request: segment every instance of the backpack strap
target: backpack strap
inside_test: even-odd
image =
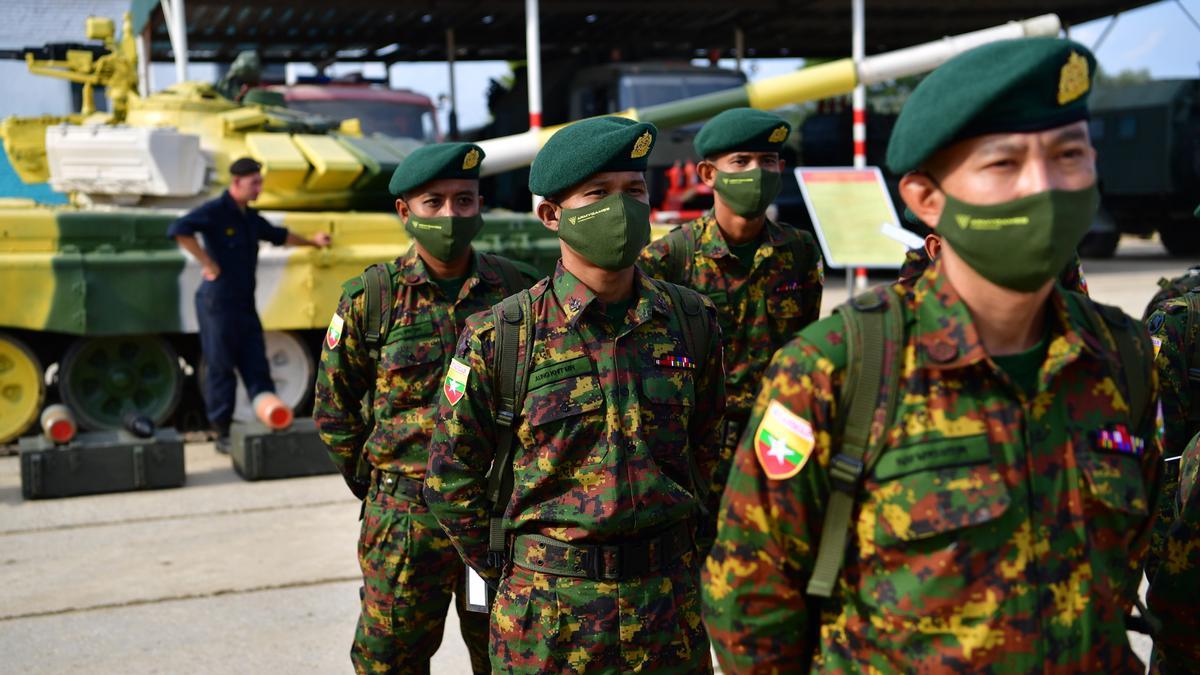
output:
[[[527,285],[520,271],[513,262],[504,257],[490,254],[481,254],[488,262],[496,267],[500,275],[505,286],[506,291],[515,293],[518,290],[523,288]]]
[[[487,499],[491,506],[489,518],[489,566],[498,569],[503,566],[507,548],[503,524],[504,514],[512,495],[514,477],[512,455],[517,415],[523,405],[533,350],[529,347],[533,337],[532,297],[528,290],[522,290],[498,303],[491,309],[494,328],[494,349],[492,371],[495,375],[497,440],[495,457],[487,473]]]
[[[677,284],[686,284],[688,269],[695,254],[694,243],[685,231],[685,226],[680,226],[670,231],[664,238],[666,242],[668,251],[667,266],[668,281]]]
[[[365,327],[363,341],[368,351],[368,355],[372,362],[378,362],[381,346],[385,344],[391,323],[392,304],[391,300],[393,293],[391,272],[386,263],[378,263],[366,268],[361,276],[365,291]]]
[[[669,294],[676,322],[682,330],[688,355],[695,361],[697,369],[706,367],[711,353],[711,343],[712,337],[708,320],[705,313],[701,297],[696,291],[668,282],[654,282]],[[708,489],[708,482],[704,478],[690,443],[688,443],[687,459],[693,496],[696,497],[702,515],[708,516],[708,509],[700,492],[701,489]]]
[[[391,271],[387,263],[377,263],[366,268],[360,276],[365,292],[364,301],[365,305],[363,342],[367,350],[372,384],[375,379],[381,347],[386,341],[391,325],[393,287]],[[364,501],[363,506],[360,510],[360,521],[365,513],[365,498],[368,493],[373,468],[364,451],[365,445],[359,447],[355,462],[354,485],[355,495],[361,494]],[[371,416],[370,424],[374,425],[375,421],[373,417],[375,392],[373,383],[366,394],[365,407],[366,413]]]
[[[808,582],[807,594],[824,598],[830,597],[844,559],[853,510],[863,477],[878,459],[885,435],[881,433],[871,442],[872,423],[879,411],[883,410],[885,430],[893,415],[898,397],[900,373],[903,365],[904,317],[899,298],[883,296],[886,288],[860,295],[838,310],[844,319],[847,348],[847,368],[840,398],[843,415],[842,443],[840,451],[832,457],[829,466],[830,490],[813,573]],[[890,367],[885,369],[885,359],[891,355]]]

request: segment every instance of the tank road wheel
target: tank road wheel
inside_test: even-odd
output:
[[[315,359],[302,340],[295,333],[283,331],[265,331],[264,339],[270,372],[278,397],[294,411],[304,404],[313,390],[315,378]],[[240,373],[237,377],[236,401],[233,418],[238,421],[248,422],[256,419],[253,407],[247,395]],[[206,375],[206,365],[202,359],[200,367],[200,379],[202,383]]]
[[[74,342],[63,357],[59,374],[60,394],[75,414],[82,426],[92,429],[120,429],[126,412],[135,411],[160,424],[171,417],[180,399],[183,378],[175,350],[160,336],[136,336],[81,338]]]
[[[42,365],[34,353],[21,341],[11,335],[0,332],[0,443],[6,443],[18,437],[37,421],[44,399],[45,391]]]

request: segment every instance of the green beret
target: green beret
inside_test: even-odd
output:
[[[389,192],[397,197],[433,180],[444,179],[479,179],[480,163],[486,155],[481,147],[471,143],[441,143],[419,147],[411,153],[396,167],[389,184]]]
[[[750,108],[735,108],[720,113],[705,124],[694,139],[694,147],[698,157],[707,158],[730,151],[779,152],[791,132],[791,125],[776,114]]]
[[[645,171],[648,159],[657,135],[657,129],[654,125],[614,116],[607,116],[582,120],[568,125],[553,134],[537,154],[531,166],[528,187],[532,193],[545,197],[556,195],[597,173],[612,171]]]
[[[938,150],[961,140],[991,133],[1034,132],[1070,124],[1088,117],[1087,101],[1096,67],[1095,58],[1087,48],[1073,41],[1047,37],[999,41],[981,46],[954,57],[927,76],[914,90],[904,105],[895,125],[887,150],[887,166],[893,173],[900,174],[916,169]]]

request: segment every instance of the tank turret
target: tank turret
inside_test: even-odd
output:
[[[17,174],[27,183],[48,181],[55,190],[71,193],[77,203],[183,207],[198,203],[219,192],[228,181],[227,165],[238,156],[252,156],[264,165],[264,191],[257,204],[260,208],[307,210],[363,208],[377,209],[387,205],[386,182],[394,168],[412,147],[409,141],[379,136],[363,137],[354,121],[333,120],[279,106],[279,96],[242,87],[254,79],[253,58],[244,58],[235,78],[225,78],[217,84],[243,101],[228,99],[216,85],[199,82],[182,82],[142,98],[137,93],[137,58],[127,13],[121,40],[115,39],[112,20],[93,17],[87,21],[87,38],[101,41],[101,45],[59,45],[8,51],[3,55],[24,58],[31,73],[80,83],[85,88],[80,112],[63,117],[7,118],[0,126],[0,138]],[[92,104],[94,87],[104,87],[111,112],[97,112]]]

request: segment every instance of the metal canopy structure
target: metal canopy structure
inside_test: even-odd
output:
[[[189,61],[230,63],[241,50],[258,49],[265,63],[353,61],[447,61],[447,30],[453,29],[455,60],[525,60],[525,4],[523,0],[390,2],[378,0],[256,0],[252,2],[187,0],[184,11]],[[844,57],[851,43],[851,3],[842,0],[540,0],[542,58],[571,58],[596,61],[733,57],[738,33],[745,44],[745,57]],[[1152,3],[1146,0],[1008,0],[872,0],[867,4],[866,54],[879,53],[1054,11],[1067,27]],[[149,52],[152,61],[173,60],[168,28],[159,0],[132,0],[134,29],[141,34],[148,26]]]

